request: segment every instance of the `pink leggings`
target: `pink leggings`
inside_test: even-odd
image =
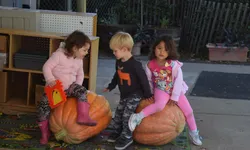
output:
[[[142,111],[144,115],[144,117],[146,117],[152,114],[160,111],[164,109],[165,105],[166,105],[170,98],[169,94],[168,94],[165,92],[156,88],[155,87],[154,95],[155,103],[152,104],[143,109]],[[192,107],[191,107],[189,102],[184,94],[180,94],[182,95],[179,98],[178,105],[179,107],[183,112],[186,118],[186,121],[188,125],[190,130],[192,131],[197,130],[197,126],[195,120]]]

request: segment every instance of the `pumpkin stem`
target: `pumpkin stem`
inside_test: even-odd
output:
[[[55,134],[56,141],[57,139],[58,141],[63,139],[67,134],[67,131],[64,129],[62,129],[62,130]]]

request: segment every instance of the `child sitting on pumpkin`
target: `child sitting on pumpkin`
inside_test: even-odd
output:
[[[133,132],[137,125],[141,124],[142,119],[150,115],[160,111],[164,109],[165,105],[168,103],[171,105],[178,105],[183,112],[186,118],[186,121],[189,127],[189,134],[193,143],[196,145],[202,145],[193,112],[193,110],[188,100],[185,95],[188,88],[186,84],[183,80],[183,76],[181,67],[183,64],[178,61],[178,55],[175,43],[171,37],[167,36],[163,36],[158,38],[154,44],[151,52],[150,59],[146,66],[146,73],[150,82],[151,89],[154,93],[154,98],[155,102],[145,108],[139,113],[131,115],[129,122],[129,128]]]
[[[82,86],[84,77],[83,66],[83,61],[84,57],[88,54],[88,51],[90,47],[91,42],[89,38],[83,33],[79,31],[75,31],[69,35],[65,41],[65,45],[61,45],[59,49],[55,52],[52,55],[46,62],[43,67],[43,74],[46,81],[46,85],[51,86],[51,87],[55,85],[57,79],[61,81],[64,89],[67,96],[73,96],[78,99],[77,110],[77,123],[91,126],[95,126],[97,121],[92,120],[89,115],[89,108],[90,106],[87,101],[87,92],[86,87]],[[42,136],[40,140],[40,144],[47,144],[50,135],[49,128],[49,124],[48,120],[50,115],[51,109],[46,94],[43,94],[42,98],[38,105],[38,124],[40,128]]]

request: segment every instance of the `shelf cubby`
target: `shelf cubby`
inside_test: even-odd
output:
[[[10,65],[4,67],[3,72],[0,72],[0,108],[5,108],[8,110],[16,110],[24,112],[35,112],[37,103],[42,95],[45,83],[43,73],[42,75],[42,70],[27,69],[19,68],[15,68],[14,55],[21,50],[24,50],[30,52],[43,52],[49,56],[59,48],[60,42],[64,41],[66,37],[63,35],[56,33],[49,33],[28,31],[8,29],[0,29],[0,35],[3,34],[7,35],[9,37],[8,48],[6,52],[8,53],[8,64]],[[91,40],[91,49],[88,56],[83,60],[84,66],[84,80],[83,84],[87,89],[95,92],[96,86],[96,81],[98,58],[99,38],[97,37],[89,36]]]
[[[5,60],[6,64],[5,63],[4,67],[8,67],[9,65],[8,60],[9,46],[8,48],[9,44],[9,35],[7,34],[0,34],[0,59],[3,59],[6,55],[6,62]]]
[[[36,89],[36,85],[40,85],[44,86],[45,85],[45,81],[43,75],[41,74],[29,73],[28,92],[27,105],[31,106],[35,106],[35,99]]]
[[[20,72],[10,71],[11,72],[7,72],[7,96],[8,94],[6,101],[8,104],[15,105],[26,105],[27,98],[28,82],[28,73],[24,72]]]
[[[10,59],[10,68],[13,69],[29,70],[42,71],[42,66],[43,64],[49,56],[50,48],[50,40],[49,38],[41,37],[25,36],[19,35],[12,35],[11,38],[11,45],[15,45],[10,48],[10,57],[13,59]]]
[[[57,50],[60,45],[60,41],[61,42],[65,41],[62,39],[50,39],[50,55]]]
[[[7,79],[7,72],[0,72],[0,102],[6,102],[7,98],[7,82],[8,84]]]

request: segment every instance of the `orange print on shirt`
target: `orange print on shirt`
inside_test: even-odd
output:
[[[130,87],[131,83],[130,74],[122,72],[121,69],[122,71],[123,67],[120,68],[119,66],[117,72],[120,79],[120,84],[123,85],[123,80],[127,81],[127,82]]]

